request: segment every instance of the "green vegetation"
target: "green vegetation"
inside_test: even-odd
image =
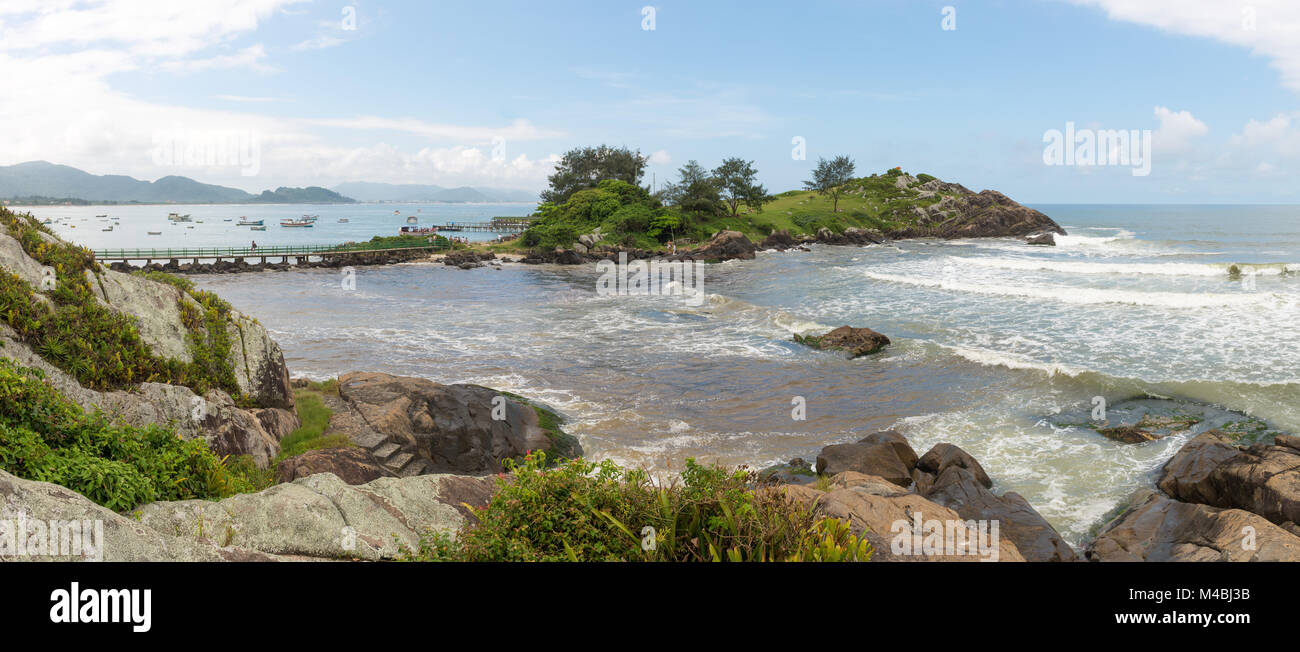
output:
[[[451,243],[449,239],[440,235],[429,236],[411,235],[398,235],[396,236],[374,236],[371,240],[358,243],[349,243],[348,248],[352,250],[381,250],[414,247],[426,247],[431,245],[450,248]]]
[[[249,479],[212,453],[202,439],[181,440],[172,430],[157,426],[138,428],[112,423],[101,413],[88,414],[49,386],[38,371],[16,366],[11,360],[0,358],[0,469],[23,478],[54,483],[82,494],[92,501],[119,512],[157,500],[215,499],[254,489]]]
[[[508,392],[501,391],[500,393],[533,409],[538,417],[538,424],[544,431],[553,444],[550,458],[554,461],[576,457],[579,453],[580,449],[577,438],[565,432],[561,426],[565,420],[552,410],[528,398]]]
[[[666,484],[653,482],[645,471],[625,469],[607,460],[597,464],[575,458],[548,470],[544,453],[534,453],[513,469],[511,479],[500,478],[490,505],[476,512],[479,523],[462,529],[455,538],[440,533],[423,538],[418,550],[408,552],[405,559],[427,561],[867,561],[873,552],[869,543],[851,534],[849,526],[834,519],[822,519],[778,490],[762,487],[753,472],[700,465],[689,459],[679,481]]]
[[[556,164],[554,173],[548,177],[550,188],[542,193],[541,198],[544,203],[559,205],[568,202],[573,195],[581,190],[595,188],[603,180],[616,180],[635,186],[641,181],[648,158],[625,147],[618,148],[603,145],[596,147],[575,148],[571,150]]]
[[[0,272],[0,318],[45,360],[77,379],[85,387],[102,391],[131,388],[142,382],[160,382],[188,386],[200,395],[214,388],[222,389],[246,404],[249,399],[240,395],[235,373],[229,361],[231,342],[231,307],[213,294],[196,290],[189,281],[157,272],[144,273],[145,278],[166,283],[181,290],[178,306],[188,331],[187,341],[192,360],[188,364],[175,359],[158,357],[142,339],[135,318],[105,306],[96,295],[102,271],[89,250],[63,242],[29,215],[18,215],[0,207],[0,221],[30,257],[53,270],[50,285],[39,290],[15,274]]]
[[[327,385],[315,384],[309,388],[296,390],[295,395],[295,406],[301,425],[281,441],[281,450],[272,467],[276,466],[280,461],[315,449],[349,447],[353,445],[345,434],[324,435],[333,412],[325,405],[322,394],[328,391]],[[337,393],[336,383],[333,391]]]
[[[821,195],[830,197],[832,201],[832,212],[838,212],[838,201],[845,185],[852,177],[855,165],[852,159],[847,156],[838,156],[828,161],[824,158],[820,158],[813,172],[813,179],[804,182],[806,189],[815,191]]]
[[[916,187],[936,178],[922,173],[909,187],[898,187],[899,178],[907,174],[897,167],[872,176],[852,178],[854,163],[847,155],[819,161],[806,191],[793,190],[771,196],[759,182],[752,162],[730,157],[711,172],[692,159],[679,169],[678,178],[654,196],[638,185],[641,170],[632,159],[640,154],[620,149],[617,164],[610,163],[609,148],[580,148],[566,153],[564,171],[552,177],[552,186],[536,213],[537,222],[516,241],[487,247],[494,250],[532,248],[545,250],[572,246],[580,236],[600,230],[596,244],[658,250],[671,240],[684,244],[704,242],[720,230],[736,230],[757,241],[780,229],[795,234],[815,234],[823,228],[839,234],[854,226],[886,233],[917,225],[919,210],[939,202],[954,191],[923,192]]]

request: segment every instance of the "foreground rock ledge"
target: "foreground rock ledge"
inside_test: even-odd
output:
[[[392,559],[406,548],[415,549],[421,536],[429,532],[455,533],[471,517],[465,506],[485,507],[494,487],[494,479],[449,475],[428,475],[403,478],[381,478],[364,485],[350,486],[332,474],[320,474],[275,486],[256,494],[242,494],[217,502],[197,500],[152,503],[124,516],[102,507],[68,489],[48,483],[24,480],[0,471],[0,518],[15,519],[19,512],[34,520],[99,520],[103,522],[103,561],[236,561]],[[51,556],[23,556],[2,559],[43,560],[72,560],[76,558]]]

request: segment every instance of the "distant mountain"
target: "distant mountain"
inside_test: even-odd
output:
[[[273,192],[269,190],[264,191],[259,195],[249,200],[253,203],[355,203],[356,200],[342,195],[326,188],[313,186],[304,188],[279,187]]]
[[[56,200],[78,200],[84,202],[145,203],[354,203],[353,199],[321,187],[295,188],[284,187],[254,195],[239,189],[203,183],[181,176],[167,176],[151,182],[120,175],[94,175],[72,167],[41,161],[32,161],[9,166],[0,166],[0,198],[40,198],[42,203],[51,203]]]
[[[447,188],[435,185],[415,184],[395,184],[364,182],[349,182],[335,185],[332,190],[364,202],[417,202],[422,201],[445,202],[534,202],[538,200],[538,193],[530,191],[511,189],[468,187]]]
[[[434,185],[408,184],[396,184],[361,182],[348,182],[334,186],[333,190],[337,192],[364,202],[394,201],[399,202],[429,201],[440,192],[447,190],[443,187]]]
[[[144,181],[121,175],[94,175],[72,167],[41,161],[35,161],[0,167],[0,197],[36,196],[81,199],[95,201],[162,203],[172,202],[203,203],[243,202],[253,198],[250,194],[242,190],[197,182],[186,177],[166,176],[154,182]]]

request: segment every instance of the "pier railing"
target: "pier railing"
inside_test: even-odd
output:
[[[98,261],[229,258],[262,257],[297,257],[375,253],[383,253],[399,251],[451,249],[452,244],[444,238],[422,245],[403,244],[390,246],[378,246],[362,243],[351,245],[316,245],[207,248],[162,248],[106,249],[92,251]]]

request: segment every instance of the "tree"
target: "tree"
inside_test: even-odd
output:
[[[831,197],[833,201],[833,212],[837,212],[838,199],[841,193],[843,185],[852,178],[855,166],[854,161],[847,156],[841,155],[829,161],[820,157],[817,165],[813,172],[813,179],[804,182],[805,188],[809,190],[813,190],[822,195]]]
[[[639,185],[649,158],[641,155],[639,150],[634,151],[624,147],[615,148],[603,144],[597,147],[574,148],[568,151],[556,165],[554,173],[548,177],[550,188],[541,193],[541,201],[557,204],[564,203],[574,193],[582,189],[595,188],[600,181],[610,179],[620,180],[633,185]]]
[[[762,185],[757,183],[757,172],[753,166],[754,162],[732,157],[724,160],[720,166],[713,171],[720,193],[722,201],[728,206],[732,215],[737,215],[741,204],[760,210],[762,205],[768,198],[766,190]]]
[[[716,214],[722,211],[723,207],[717,179],[706,170],[695,160],[691,160],[679,169],[679,180],[666,186],[661,195],[665,203],[676,206],[682,210],[702,214]]]

